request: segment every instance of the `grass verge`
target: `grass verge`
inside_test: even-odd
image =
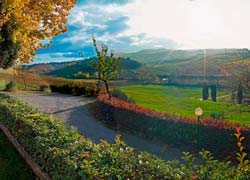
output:
[[[1,130],[0,131],[0,179],[3,180],[12,180],[16,179],[21,180],[34,180],[35,178],[31,170],[25,163],[21,156],[18,153]]]
[[[166,112],[178,115],[191,117],[195,117],[194,112],[194,108],[201,107],[204,111],[204,117],[209,116],[223,119],[238,122],[243,125],[250,125],[250,106],[246,105],[231,104],[223,102],[202,101],[200,100],[201,94],[201,88],[193,87],[181,87],[169,86],[147,85],[133,85],[131,86],[125,86],[118,88],[124,92],[138,104],[144,107],[152,109],[158,111]],[[225,96],[227,92],[219,91],[217,96]]]

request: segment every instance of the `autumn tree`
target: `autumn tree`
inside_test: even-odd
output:
[[[6,63],[0,63],[5,65],[1,67],[6,67],[13,65],[13,60],[18,61],[22,63],[27,63],[34,58],[35,52],[39,48],[44,47],[48,47],[52,41],[52,37],[66,31],[67,30],[64,24],[65,24],[67,20],[66,18],[70,9],[74,6],[75,0],[9,0],[0,0],[0,47],[2,51],[0,51],[0,61],[12,62],[7,65]],[[6,53],[9,53],[8,61],[6,61]],[[12,49],[13,46],[15,50],[9,50]]]
[[[27,79],[26,81],[27,77],[26,77],[28,74],[27,75],[28,71],[25,67],[24,67],[20,65],[18,65],[14,68],[14,72],[16,73],[14,73],[16,77],[21,79],[23,82],[25,92],[27,89],[27,81],[26,83]]]
[[[107,94],[108,92],[109,99],[111,99],[111,94],[110,94],[108,81],[112,80],[118,73],[119,61],[119,59],[114,57],[114,53],[112,51],[109,55],[108,52],[108,46],[104,44],[101,44],[101,48],[100,50],[97,46],[97,43],[95,37],[93,36],[92,38],[95,51],[97,55],[97,59],[91,59],[90,64],[90,65],[95,71],[97,75],[98,81],[98,90],[102,89],[101,88],[101,81],[104,82],[106,88]]]

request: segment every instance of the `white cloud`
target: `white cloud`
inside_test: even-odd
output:
[[[91,37],[93,33],[96,36],[97,40],[108,44],[111,49],[120,50],[137,50],[145,48],[157,48],[159,47],[172,49],[175,48],[181,49],[190,48],[196,49],[201,48],[250,48],[249,34],[250,30],[250,25],[248,22],[250,18],[250,0],[160,0],[136,0],[126,4],[103,4],[93,3],[81,4],[74,7],[70,14],[68,24],[74,28],[59,40],[63,43],[69,43],[77,48],[81,47],[92,46],[92,42]],[[121,17],[128,17],[128,20],[121,19],[121,24],[125,24],[126,28],[119,30],[120,24],[116,22]],[[115,25],[109,22],[114,20],[117,24]],[[118,31],[114,31],[117,27]]]
[[[51,53],[37,54],[35,60],[29,64],[45,63],[52,62],[61,62],[72,61],[81,59],[83,58],[77,57],[75,52],[69,52],[61,53],[63,52],[59,52],[55,53]]]
[[[250,17],[250,13],[249,9],[250,5],[250,0],[193,0],[195,1],[185,0],[137,0],[134,4],[130,5],[132,12],[128,24],[130,27],[126,34],[131,34],[144,33],[151,37],[171,39],[182,45],[179,48],[221,48],[228,47],[226,48],[241,47],[250,47],[249,35],[250,29],[250,25],[248,22]]]

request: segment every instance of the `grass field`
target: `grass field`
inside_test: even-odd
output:
[[[202,108],[204,112],[204,116],[210,116],[238,122],[245,125],[250,125],[250,106],[245,105],[241,105],[231,104],[223,102],[218,102],[204,101],[200,100],[201,94],[201,88],[193,87],[181,87],[169,86],[147,85],[133,85],[131,86],[127,86],[119,87],[119,89],[126,93],[130,97],[134,99],[136,103],[145,107],[156,110],[175,114],[184,116],[195,117],[194,113],[194,109],[198,107]],[[223,91],[219,91],[216,96],[223,96],[227,95],[227,92]]]
[[[31,180],[35,179],[35,178],[32,172],[24,162],[24,161],[8,140],[1,130],[0,131],[0,179],[3,180]]]

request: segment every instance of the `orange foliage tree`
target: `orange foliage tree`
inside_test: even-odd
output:
[[[18,56],[17,60],[22,63],[27,63],[34,58],[35,54],[35,50],[42,47],[48,47],[51,43],[53,35],[54,36],[67,31],[65,25],[69,11],[75,4],[75,0],[0,0],[0,31],[2,31],[2,27],[7,23],[11,22],[10,32],[13,43],[17,43],[19,46],[18,52]],[[0,48],[2,43],[7,40],[2,36],[0,34]]]

